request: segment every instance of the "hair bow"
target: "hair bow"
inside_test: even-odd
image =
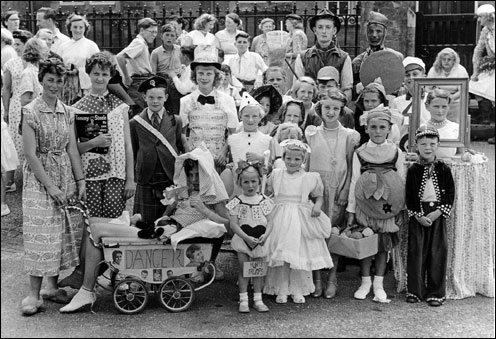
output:
[[[263,176],[263,165],[258,160],[256,161],[251,162],[243,160],[239,160],[241,161],[238,161],[238,166],[236,170],[236,173],[239,175],[245,170],[249,168],[250,167],[252,167],[258,172],[259,176]]]

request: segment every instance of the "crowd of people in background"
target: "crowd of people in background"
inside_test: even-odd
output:
[[[138,20],[136,37],[116,55],[103,50],[87,36],[92,27],[83,15],[73,14],[66,19],[64,35],[56,24],[56,11],[43,7],[36,12],[37,32],[21,31],[19,13],[11,10],[2,15],[1,43],[2,97],[2,216],[10,213],[4,194],[17,191],[15,177],[22,177],[23,232],[26,270],[31,287],[20,308],[25,316],[39,312],[45,299],[66,305],[60,312],[72,312],[96,301],[94,267],[103,255],[93,243],[104,236],[117,235],[136,236],[137,230],[124,231],[107,220],[121,216],[129,199],[134,198],[133,212],[149,223],[169,215],[179,228],[201,221],[225,226],[232,237],[232,248],[237,252],[240,265],[249,260],[268,260],[269,270],[265,279],[253,279],[255,311],[268,312],[261,293],[276,295],[276,303],[286,303],[290,295],[294,303],[306,303],[305,296],[332,298],[338,293],[338,255],[329,252],[327,242],[334,226],[341,232],[354,227],[370,228],[380,236],[377,255],[359,261],[361,282],[353,297],[362,301],[373,290],[375,302],[390,303],[383,285],[389,253],[398,243],[398,231],[407,215],[412,238],[409,242],[407,303],[426,301],[431,306],[440,306],[445,302],[446,246],[445,230],[455,194],[451,171],[439,159],[453,157],[460,149],[439,147],[439,140],[459,136],[461,92],[459,86],[429,88],[421,100],[420,128],[414,133],[418,149],[415,165],[406,170],[404,139],[408,134],[408,118],[412,111],[413,78],[470,78],[454,48],[443,48],[429,71],[420,57],[404,55],[385,45],[390,21],[383,13],[368,12],[366,26],[368,49],[354,58],[340,48],[336,36],[342,25],[339,17],[325,8],[309,19],[309,28],[315,36],[315,45],[309,46],[300,15],[290,14],[284,19],[289,36],[284,55],[276,60],[267,36],[275,27],[274,19],[264,18],[259,25],[261,35],[250,37],[237,13],[226,14],[224,30],[213,32],[217,17],[207,13],[198,16],[190,32],[183,17],[173,17],[161,27],[151,17]],[[485,120],[494,122],[494,6],[485,4],[476,11],[483,29],[473,57],[474,70],[469,87]],[[393,61],[401,65],[403,85],[390,93],[381,77],[364,85],[359,70],[378,51],[388,52]],[[176,182],[178,164],[183,162],[191,195],[187,206],[163,206],[163,191]],[[78,114],[106,115],[106,130],[91,137],[75,127]],[[240,312],[249,313],[248,282],[239,269]],[[70,204],[84,199],[91,217],[103,218],[88,229],[80,212]],[[224,236],[215,239],[210,261],[214,264]],[[59,271],[76,267],[70,276],[58,282]],[[71,301],[63,287],[68,286],[80,290]],[[257,237],[243,226],[265,229]],[[152,50],[148,49],[158,36],[163,44]],[[214,198],[203,194],[207,181]],[[224,273],[217,267],[217,278],[222,279]],[[41,289],[44,276],[48,289]],[[388,187],[387,194],[377,180]]]

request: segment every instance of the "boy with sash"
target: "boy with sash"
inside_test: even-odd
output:
[[[197,89],[188,95],[180,98],[180,115],[186,136],[188,137],[188,149],[195,149],[203,140],[214,159],[215,167],[218,173],[221,173],[225,167],[227,155],[227,136],[234,133],[239,124],[236,107],[234,100],[231,96],[216,89],[222,79],[220,70],[221,66],[218,60],[218,53],[215,47],[204,45],[200,45],[195,48],[195,59],[190,65],[192,72],[192,81],[199,86]]]
[[[164,104],[168,97],[167,82],[163,77],[153,76],[142,83],[137,90],[143,94],[148,107],[130,121],[130,128],[135,166],[135,180],[137,184],[134,205],[134,214],[141,213],[143,222],[152,223],[164,214],[166,207],[159,201],[164,198],[163,192],[166,187],[173,185],[175,159],[178,154],[186,151],[182,136],[182,124],[181,119],[166,110]]]

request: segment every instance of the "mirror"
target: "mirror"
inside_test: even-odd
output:
[[[445,90],[458,87],[460,95],[459,99],[455,101],[455,106],[459,107],[446,115],[446,121],[439,123],[438,127],[433,120],[428,123],[440,130],[441,137],[440,147],[444,147],[461,148],[469,146],[469,135],[470,129],[468,115],[468,78],[414,78],[414,89],[412,107],[412,115],[410,119],[409,130],[409,148],[410,152],[415,152],[415,132],[421,124],[430,120],[431,115],[425,104],[427,95],[430,92],[435,88],[445,89]],[[452,102],[449,107],[452,108],[453,104]]]

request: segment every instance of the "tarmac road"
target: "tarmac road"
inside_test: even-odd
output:
[[[153,295],[142,313],[134,315],[123,315],[116,310],[109,292],[101,291],[94,308],[95,315],[87,310],[73,314],[60,314],[57,310],[63,306],[46,300],[46,311],[30,317],[23,317],[20,312],[20,303],[28,291],[28,279],[23,270],[21,232],[20,191],[15,194],[8,194],[7,201],[13,211],[12,215],[2,218],[1,257],[1,337],[55,337],[77,338],[82,337],[185,337],[189,338],[204,337],[403,337],[424,337],[495,338],[495,299],[479,296],[458,300],[448,300],[444,306],[436,308],[430,307],[425,303],[409,304],[404,301],[404,293],[397,293],[392,271],[385,278],[385,289],[392,302],[388,304],[379,304],[372,302],[372,294],[365,301],[353,300],[353,294],[359,284],[358,266],[348,265],[346,271],[338,274],[339,288],[337,297],[331,300],[307,298],[306,304],[295,304],[290,301],[285,305],[275,304],[275,297],[264,295],[264,300],[270,309],[269,313],[259,313],[253,310],[248,314],[238,314],[237,263],[236,257],[232,252],[222,251],[219,257],[219,266],[226,274],[226,279],[213,284],[196,294],[194,304],[183,313],[168,313],[159,303]],[[474,143],[481,146],[475,148],[488,154],[492,162],[491,168],[494,175],[494,146],[486,143]],[[68,289],[70,294],[75,294],[76,290]]]

